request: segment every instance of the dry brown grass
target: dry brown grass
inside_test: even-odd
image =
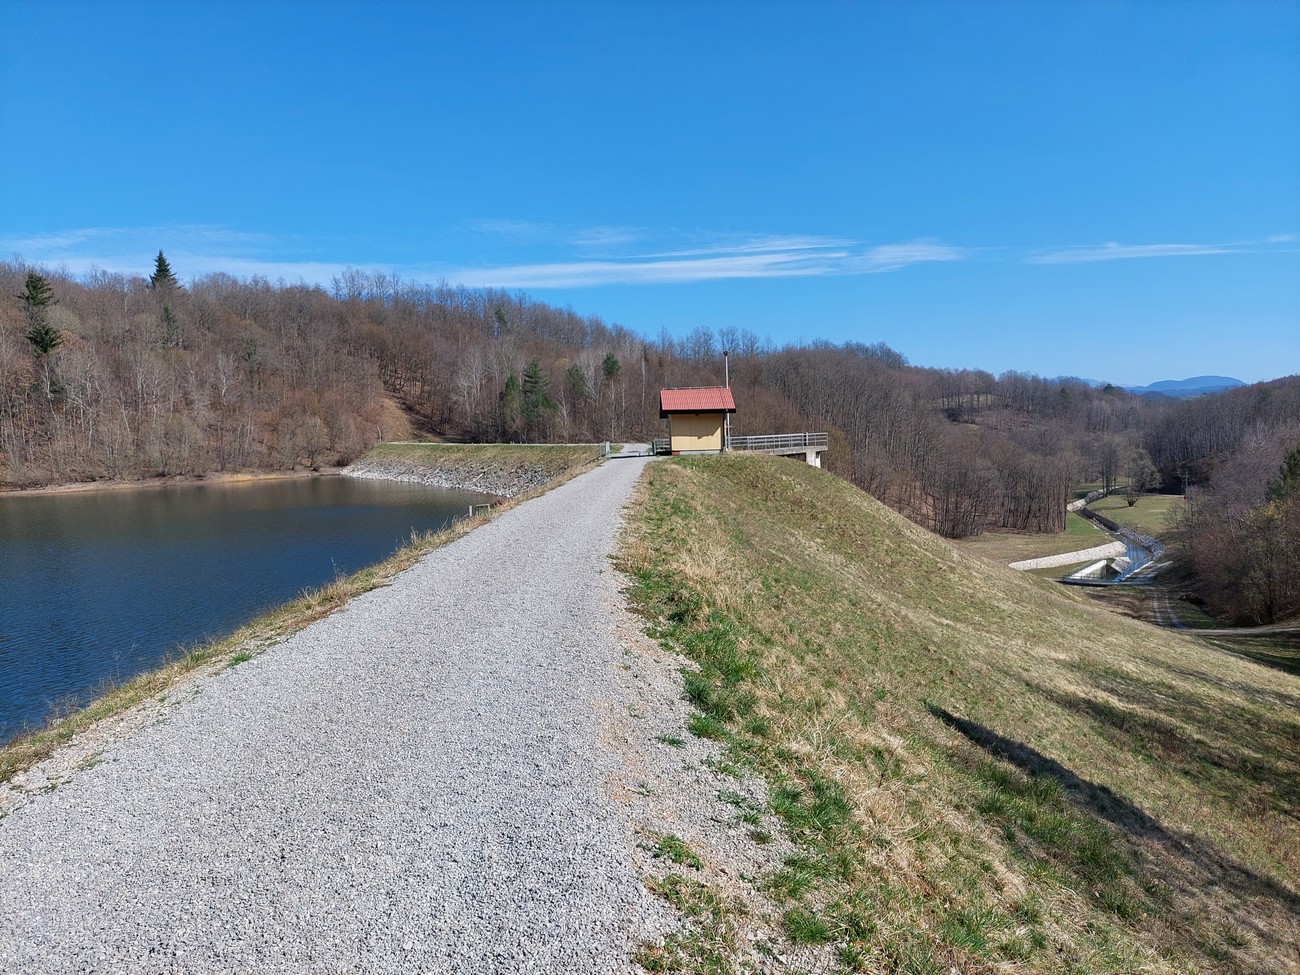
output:
[[[491,520],[495,516],[541,494],[592,468],[597,462],[591,448],[543,451],[550,478],[546,484],[494,506],[490,513],[460,520],[441,532],[414,535],[409,543],[384,561],[310,591],[247,624],[228,637],[193,648],[168,663],[106,690],[89,705],[51,720],[46,727],[18,737],[0,748],[0,784],[38,763],[77,736],[147,700],[171,693],[182,683],[208,671],[211,666],[237,662],[262,651],[317,620],[331,614],[354,597],[384,585],[425,556]],[[457,446],[454,462],[508,464],[512,452],[530,448],[485,446],[481,458],[473,446]],[[444,467],[449,461],[441,454],[438,462]]]
[[[725,739],[732,757],[767,776],[778,812],[805,852],[768,884],[792,911],[788,935],[821,945],[832,971],[1284,972],[1295,966],[1300,908],[1300,681],[1190,638],[1115,616],[1048,585],[969,557],[830,475],[779,458],[688,458],[653,466],[638,498],[621,560],[656,633],[702,662],[686,689],[701,711],[694,730]]]

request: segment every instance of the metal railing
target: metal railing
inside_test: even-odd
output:
[[[732,437],[728,440],[727,449],[738,451],[769,452],[779,452],[784,450],[817,449],[826,449],[828,445],[828,433],[802,433],[773,435]]]

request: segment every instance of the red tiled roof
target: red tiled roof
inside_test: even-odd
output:
[[[694,388],[662,389],[660,393],[661,401],[661,416],[674,413],[735,412],[736,406],[730,387],[700,387]]]

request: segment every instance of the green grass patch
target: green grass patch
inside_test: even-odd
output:
[[[657,838],[652,848],[653,855],[659,859],[665,859],[677,865],[688,866],[698,870],[703,870],[703,864],[700,858],[684,840],[672,834],[666,834]]]
[[[1168,521],[1172,512],[1183,500],[1179,495],[1147,494],[1140,497],[1133,506],[1129,506],[1121,492],[1100,499],[1088,506],[1090,510],[1104,516],[1121,525],[1152,536],[1163,535],[1168,529]]]
[[[1114,615],[1074,593],[989,566],[917,527],[827,473],[776,458],[734,456],[683,458],[652,465],[632,507],[619,559],[652,635],[694,660],[682,689],[696,709],[690,730],[723,742],[726,762],[767,780],[770,808],[795,850],[761,883],[776,903],[775,927],[788,942],[827,950],[845,971],[1273,972],[1292,964],[1300,907],[1300,827],[1295,782],[1300,781],[1300,681],[1195,640]]]
[[[662,943],[644,945],[636,952],[635,959],[646,971],[653,973],[692,973],[696,975],[732,975],[738,971],[737,958],[739,954],[739,923],[743,916],[728,898],[704,884],[675,873],[663,879],[649,882],[649,889],[673,906],[683,918],[682,929],[669,934]]]

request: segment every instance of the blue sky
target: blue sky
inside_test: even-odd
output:
[[[345,266],[391,271],[412,280],[510,288],[656,336],[706,326],[742,326],[775,341],[885,341],[919,364],[1079,375],[1132,384],[1215,372],[1253,381],[1300,372],[1300,2],[980,3],[369,3],[247,2],[151,4],[7,0],[0,20],[0,253],[80,273],[93,266],[146,274],[159,247],[183,280],[212,271],[326,283]]]

